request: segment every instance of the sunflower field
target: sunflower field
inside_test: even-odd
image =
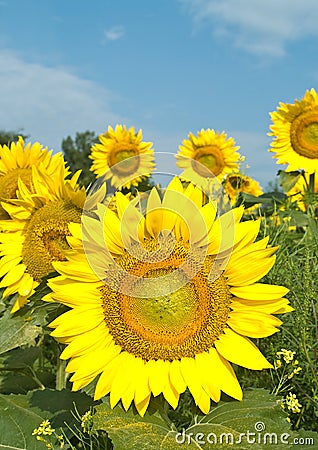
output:
[[[212,129],[203,129],[185,139],[176,154],[156,154],[152,143],[143,141],[142,131],[122,125],[110,126],[92,146],[89,157],[95,180],[87,186],[81,182],[81,170],[73,173],[62,153],[54,153],[38,143],[25,143],[22,137],[0,147],[0,405],[0,449],[31,450],[45,449],[136,450],[218,449],[222,448],[259,449],[318,448],[318,376],[317,363],[318,341],[318,94],[313,88],[292,104],[281,104],[271,115],[270,134],[273,157],[285,168],[278,171],[277,188],[265,193],[257,181],[246,174],[245,158],[233,138]]]

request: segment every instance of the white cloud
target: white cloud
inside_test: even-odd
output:
[[[114,26],[106,30],[104,30],[104,40],[109,41],[113,41],[117,40],[121,38],[125,35],[125,31],[124,27],[120,25],[121,26]]]
[[[251,53],[263,56],[283,56],[286,51],[286,46],[289,42],[308,37],[318,37],[318,0],[221,0],[179,0],[193,17],[197,26],[204,21],[212,23],[214,34],[218,37],[230,37],[234,45]]]
[[[117,122],[121,122],[121,118],[112,111],[111,102],[114,98],[113,94],[97,84],[79,77],[64,68],[46,67],[37,63],[26,62],[9,51],[0,50],[0,96],[1,100],[0,117],[0,128],[7,130],[17,130],[23,128],[25,134],[29,134],[32,142],[39,141],[44,145],[59,151],[62,138],[68,135],[74,135],[76,131],[85,131],[89,129],[100,133],[104,131],[109,124],[113,125]]]

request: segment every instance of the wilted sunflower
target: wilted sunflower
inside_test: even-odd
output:
[[[235,146],[235,142],[233,138],[228,138],[224,131],[221,133],[216,132],[212,129],[201,130],[196,137],[192,132],[188,134],[189,139],[183,141],[183,145],[179,147],[179,151],[177,155],[177,166],[186,169],[191,169],[203,177],[217,177],[220,181],[228,173],[232,172],[238,168],[238,162],[240,158],[240,154],[235,151],[239,149],[239,146]]]
[[[32,167],[42,165],[43,169],[52,177],[64,156],[60,152],[52,157],[52,150],[48,152],[47,147],[42,149],[42,145],[37,142],[31,145],[29,142],[26,146],[23,139],[20,135],[18,142],[12,142],[10,146],[0,145],[0,202],[6,200],[17,198],[16,192],[18,188],[18,179],[20,178],[27,187],[31,188]],[[0,205],[0,219],[8,219],[9,217],[5,210]],[[69,172],[65,168],[65,177]]]
[[[252,178],[248,176],[237,173],[233,173],[226,176],[224,183],[224,189],[226,193],[229,197],[233,205],[236,200],[239,193],[242,192],[253,195],[254,196],[258,196],[264,194],[258,182]]]
[[[273,124],[270,128],[272,132],[268,134],[274,137],[274,141],[271,143],[272,149],[269,150],[277,154],[272,157],[277,158],[277,164],[288,164],[288,170],[304,169],[310,173],[318,170],[318,96],[315,90],[311,89],[310,91],[307,90],[304,96],[301,100],[297,100],[292,104],[287,104],[281,103],[277,111],[270,113]]]
[[[289,291],[284,287],[257,283],[274,265],[276,248],[267,248],[268,238],[254,242],[259,230],[259,220],[239,223],[244,208],[237,208],[217,218],[215,206],[210,202],[203,205],[201,191],[190,184],[185,191],[179,179],[174,178],[161,199],[155,187],[148,197],[145,216],[120,192],[115,197],[117,212],[100,204],[97,209],[98,219],[87,217],[83,219],[83,227],[77,224],[70,225],[72,236],[68,240],[74,249],[67,257],[69,261],[52,264],[61,276],[48,281],[53,292],[45,299],[58,301],[72,308],[49,324],[55,329],[51,334],[67,346],[61,355],[61,359],[70,359],[66,371],[72,373],[73,390],[80,390],[100,374],[95,391],[95,400],[110,393],[110,403],[113,408],[120,399],[126,411],[133,401],[139,413],[144,415],[151,397],[162,394],[174,409],[178,405],[179,397],[188,387],[196,403],[205,414],[210,410],[210,400],[219,402],[221,390],[237,399],[242,399],[242,392],[230,362],[252,369],[260,370],[271,366],[255,345],[246,337],[259,338],[274,334],[282,321],[271,315],[292,310],[283,296]]]
[[[107,132],[99,136],[100,143],[92,146],[90,158],[94,161],[90,169],[98,176],[105,176],[105,179],[111,179],[111,184],[116,187],[129,187],[133,185],[137,185],[144,177],[150,176],[155,167],[154,160],[154,154],[151,142],[142,142],[142,129],[136,133],[133,127],[127,130],[126,126],[116,125],[114,130],[110,125]]]
[[[52,262],[56,261],[65,260],[64,252],[69,247],[65,237],[70,234],[68,227],[69,222],[80,222],[82,209],[86,196],[84,188],[80,189],[77,183],[79,173],[75,174],[70,180],[65,180],[64,160],[60,159],[59,164],[56,165],[54,177],[50,177],[47,172],[33,166],[31,176],[32,192],[20,178],[18,182],[18,199],[2,203],[3,207],[8,214],[11,220],[0,221],[0,226],[4,231],[0,235],[0,277],[3,277],[0,283],[0,287],[7,287],[3,293],[3,297],[18,293],[18,297],[12,310],[14,312],[21,308],[33,293],[35,288],[40,283],[41,278],[53,271]]]

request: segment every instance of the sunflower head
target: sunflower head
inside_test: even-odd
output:
[[[70,172],[65,167],[65,163],[61,153],[52,156],[52,150],[48,151],[47,147],[44,148],[37,142],[33,144],[25,144],[23,139],[20,135],[18,142],[12,142],[10,147],[4,145],[0,147],[0,201],[4,201],[17,198],[18,184],[19,178],[32,191],[32,186],[31,182],[32,176],[32,167],[37,167],[42,166],[43,170],[47,171],[48,175],[53,177],[57,168],[63,163],[64,177]],[[0,206],[0,220],[9,219],[8,215],[4,208]]]
[[[288,164],[288,170],[292,170],[303,169],[311,173],[318,170],[318,95],[313,88],[309,91],[307,90],[304,96],[300,101],[298,100],[291,104],[280,103],[280,105],[275,112],[270,113],[273,124],[270,126],[271,132],[269,135],[274,137],[274,141],[271,144],[272,148],[270,151],[276,153],[273,157],[277,159],[277,164]]]
[[[188,140],[183,140],[183,145],[179,147],[179,151],[177,155],[177,165],[182,168],[186,169],[190,168],[203,177],[216,177],[221,181],[225,174],[233,171],[238,168],[238,163],[240,156],[236,151],[240,147],[235,145],[234,138],[228,138],[224,132],[220,133],[210,129],[204,130],[203,128],[196,136],[192,133],[189,133]]]
[[[255,241],[260,227],[258,221],[240,222],[244,208],[237,208],[219,216],[216,206],[193,183],[184,188],[179,179],[175,177],[163,193],[154,187],[146,197],[130,200],[120,192],[115,195],[112,209],[103,204],[97,204],[93,214],[84,215],[82,225],[70,224],[71,236],[67,239],[73,250],[67,256],[67,261],[52,263],[61,276],[48,281],[52,292],[47,299],[62,302],[71,308],[51,323],[52,335],[67,345],[61,357],[69,360],[67,371],[72,373],[73,390],[81,389],[99,375],[95,393],[96,400],[109,394],[112,408],[121,400],[125,410],[133,401],[141,416],[146,412],[151,396],[162,394],[173,408],[177,407],[180,394],[188,388],[197,404],[205,414],[210,410],[210,400],[218,402],[222,391],[237,399],[242,399],[242,392],[230,362],[256,370],[272,367],[249,338],[261,338],[275,333],[282,322],[271,314],[291,311],[287,300],[283,298],[287,291],[284,287],[257,283],[274,265],[276,248],[267,247],[268,238]]]
[[[229,197],[233,205],[236,200],[239,193],[242,192],[256,196],[263,194],[263,192],[258,182],[250,177],[239,173],[234,173],[227,175],[224,181],[224,189],[226,193]]]
[[[111,184],[116,187],[129,187],[133,185],[137,185],[144,177],[149,177],[154,169],[154,156],[151,142],[142,142],[142,129],[136,133],[133,127],[127,130],[125,126],[117,125],[114,130],[110,125],[107,132],[99,136],[100,143],[96,144],[92,147],[90,158],[94,161],[90,169],[98,176],[103,176],[105,180],[111,178]]]
[[[19,178],[18,185],[17,198],[2,203],[3,207],[11,220],[0,221],[0,226],[4,230],[0,235],[0,271],[2,278],[0,286],[6,288],[2,296],[6,296],[17,293],[18,297],[12,311],[14,312],[23,306],[34,292],[35,287],[40,283],[42,278],[54,270],[52,264],[55,261],[65,260],[65,252],[70,249],[66,237],[70,234],[68,226],[70,222],[80,222],[82,210],[86,196],[84,188],[80,188],[77,183],[79,173],[74,175],[71,179],[65,181],[64,161],[60,160],[56,167],[56,172],[53,180],[41,166],[38,168],[33,166],[31,172],[31,190]]]

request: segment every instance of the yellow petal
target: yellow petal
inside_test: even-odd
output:
[[[26,268],[27,267],[23,264],[18,264],[18,265],[12,268],[3,278],[0,283],[0,287],[4,287],[12,285],[17,283],[24,275]]]
[[[237,297],[249,300],[274,300],[279,299],[285,296],[290,290],[282,286],[272,285],[260,283],[255,283],[247,286],[234,286],[230,287],[230,292]]]
[[[164,396],[167,401],[172,407],[174,410],[178,406],[179,398],[179,394],[172,384],[168,381],[165,386],[162,392]]]
[[[267,368],[272,368],[272,365],[268,362],[255,345],[248,339],[236,333],[229,328],[225,328],[223,334],[219,336],[219,339],[214,343],[217,350],[222,356],[233,363],[250,369],[259,370]]]
[[[28,298],[27,297],[23,297],[19,296],[14,304],[14,305],[11,310],[11,312],[12,314],[19,310],[20,309],[28,302]]]
[[[265,249],[254,252],[250,254],[248,258],[244,258],[239,261],[235,264],[231,263],[228,264],[225,269],[224,274],[228,279],[229,285],[234,286],[243,286],[247,284],[252,284],[254,283],[266,275],[274,265],[277,256],[268,256],[272,254],[272,249]]]
[[[167,361],[159,360],[153,361],[155,360],[151,360],[147,362],[147,367],[149,375],[149,385],[152,392],[154,396],[158,396],[163,390],[168,381],[169,365],[171,364]]]
[[[174,177],[168,186],[163,198],[162,205],[163,209],[162,218],[162,230],[172,231],[175,225],[176,221],[178,217],[177,210],[177,206],[181,199],[183,195],[183,187],[181,182],[179,178]]]
[[[260,338],[269,336],[279,331],[276,327],[280,326],[283,323],[277,318],[268,314],[256,311],[252,309],[251,310],[239,311],[232,311],[229,318],[227,322],[230,327],[236,332],[244,336],[248,336],[254,338]]]
[[[237,379],[234,371],[231,365],[213,348],[209,350],[209,355],[211,359],[214,368],[213,375],[214,381],[216,385],[220,386],[220,389],[228,395],[238,400],[242,400],[243,395],[242,390]]]
[[[285,298],[280,299],[276,300],[249,300],[236,298],[231,301],[231,308],[234,310],[239,312],[252,311],[260,312],[270,314],[278,314],[293,311],[293,308],[289,305],[289,301]]]
[[[126,238],[132,238],[133,240],[142,242],[144,239],[144,235],[143,231],[145,226],[145,219],[141,213],[137,209],[131,201],[125,196],[120,192],[116,192],[116,204],[118,209],[118,213],[121,220],[121,227],[122,239],[126,246],[128,242]]]
[[[216,382],[214,374],[215,372],[215,365],[213,359],[209,353],[203,352],[195,356],[196,362],[197,367],[202,379],[202,386],[205,391],[214,402],[218,402],[220,399],[220,385]]]
[[[185,381],[197,405],[200,398],[202,387],[200,376],[194,359],[189,357],[181,358],[180,365],[180,370]]]
[[[185,381],[181,373],[180,365],[180,361],[178,360],[173,360],[169,367],[169,377],[171,384],[179,394],[183,393],[186,389],[187,386]]]
[[[152,188],[148,198],[147,207],[146,222],[146,226],[147,230],[152,237],[157,237],[162,229],[162,217],[163,213],[162,208],[160,197],[156,188]]]
[[[95,348],[99,348],[102,344],[104,346],[113,340],[111,336],[106,328],[103,323],[101,325],[81,335],[74,336],[72,341],[63,351],[60,356],[61,359],[68,359],[71,357],[75,357],[84,354],[88,351],[92,352]]]
[[[210,410],[210,398],[208,394],[202,389],[200,398],[197,404],[201,410],[204,414],[208,414]]]
[[[148,407],[151,396],[150,393],[148,396],[144,398],[141,402],[138,403],[137,404],[135,399],[135,405],[137,410],[141,417],[143,417]]]
[[[19,295],[22,297],[26,297],[31,295],[33,290],[38,284],[38,283],[34,281],[33,277],[27,273],[24,273],[23,279],[20,281],[20,285],[18,291]]]
[[[0,260],[0,277],[2,277],[12,269],[19,264],[22,259],[22,257],[21,256],[11,255],[5,255],[7,256],[3,256]]]
[[[135,363],[135,369],[134,376],[136,381],[135,386],[134,402],[139,413],[138,405],[141,405],[148,397],[148,403],[150,396],[151,392],[150,390],[149,383],[148,370],[145,362],[140,358],[136,358]]]
[[[84,333],[97,327],[104,321],[104,317],[102,308],[99,304],[97,307],[88,308],[87,305],[81,308],[77,308],[69,311],[63,314],[49,324],[49,327],[56,328],[51,334],[52,336],[56,337],[68,335],[76,335]]]
[[[133,356],[126,352],[122,352],[118,357],[117,362],[118,360],[118,365],[119,369],[114,378],[111,386],[110,397],[110,405],[113,409],[120,399],[124,397],[125,393],[129,386],[131,380],[127,375],[130,371],[131,365],[131,361]]]

